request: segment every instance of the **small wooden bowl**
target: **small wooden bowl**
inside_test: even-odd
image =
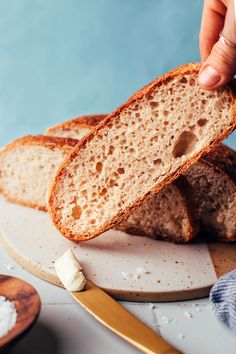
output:
[[[17,313],[17,317],[15,326],[4,336],[0,338],[0,352],[11,344],[12,344],[24,334],[32,327],[36,320],[39,314],[40,310],[40,300],[39,296],[37,292],[31,285],[24,281],[20,279],[13,277],[5,275],[0,275],[0,296],[4,296],[8,300],[14,303],[16,308]]]

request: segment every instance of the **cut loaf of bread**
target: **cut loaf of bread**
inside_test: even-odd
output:
[[[72,138],[80,140],[81,139],[87,134],[91,132],[99,122],[100,122],[107,116],[104,114],[96,114],[92,115],[81,116],[73,119],[53,126],[49,128],[45,131],[44,135],[51,136],[68,138]]]
[[[196,164],[186,171],[185,176],[192,187],[196,211],[196,216],[200,221],[202,229],[206,231],[212,236],[220,240],[228,242],[232,241],[236,241],[236,152],[221,144],[213,151],[206,155]]]
[[[116,226],[116,228],[127,233],[137,235],[146,236],[155,239],[159,239],[179,243],[185,243],[189,241],[198,233],[199,229],[198,224],[194,215],[194,209],[192,204],[192,200],[190,196],[192,192],[190,187],[184,178],[181,177],[164,188],[162,190],[129,214],[128,218]]]
[[[72,139],[36,136],[26,136],[11,143],[1,150],[0,155],[0,185],[1,191],[9,201],[26,206],[46,211],[47,210],[46,197],[49,186],[52,181],[57,169],[68,152],[79,142]],[[197,225],[190,211],[188,197],[183,193],[186,187],[186,183],[179,181],[176,185],[172,184],[164,189],[158,196],[155,196],[142,206],[135,211],[133,216],[131,214],[127,221],[119,225],[119,229],[133,232],[136,228],[136,233],[150,237],[173,241],[174,242],[187,242],[195,235],[198,230]],[[138,220],[140,216],[143,220]]]
[[[47,210],[46,195],[50,184],[60,164],[68,153],[78,142],[77,140],[42,136],[26,136],[12,142],[0,150],[0,192],[4,195],[6,199],[14,203],[36,208],[40,210]]]
[[[208,152],[220,141],[230,134],[236,125],[235,100],[232,90],[228,87],[213,91],[207,91],[199,87],[197,80],[199,69],[199,64],[189,64],[173,70],[157,79],[132,96],[127,102],[105,118],[94,131],[85,137],[65,160],[61,166],[52,185],[49,200],[49,210],[53,221],[60,232],[69,238],[78,241],[92,238],[112,227],[128,216],[130,212],[146,201],[195,163],[203,154]]]
[[[188,169],[185,176],[192,187],[191,191],[193,202],[196,208],[196,213],[192,205],[191,211],[201,224],[201,228],[208,233],[219,240],[228,242],[236,240],[236,152],[221,143],[215,150],[207,154],[194,165]],[[172,183],[140,207],[133,211],[126,221],[121,223],[116,227],[126,232],[138,235],[145,235],[151,237],[165,237],[176,242],[181,240],[181,232],[183,240],[188,241],[187,235],[183,227],[178,229],[178,221],[176,224],[176,218],[181,224],[181,218],[178,213],[175,216],[175,211],[180,209],[174,205],[182,198],[185,205],[189,203],[189,192],[186,196],[186,186],[174,186]],[[54,127],[54,132],[60,136],[62,131],[67,131],[67,137],[73,136],[76,138],[82,137],[84,125],[88,119],[86,126],[92,131],[96,128],[90,124],[90,116],[83,116],[82,119],[78,118],[71,124],[70,120]],[[189,219],[183,216],[182,221],[182,225],[189,223]],[[181,207],[182,212],[185,213],[185,208]],[[194,233],[189,232],[189,238]],[[188,228],[191,231],[191,222]],[[88,134],[87,130],[84,135]]]

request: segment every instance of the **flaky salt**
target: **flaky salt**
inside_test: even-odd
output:
[[[188,312],[189,311],[184,311],[184,316],[187,318],[192,318],[193,317],[192,313]]]
[[[181,339],[181,340],[185,338],[185,335],[183,333],[179,333],[177,337],[179,338],[177,339]]]
[[[16,324],[17,314],[16,309],[14,303],[8,300],[3,296],[0,296],[0,337],[2,337],[6,335],[15,325]]]

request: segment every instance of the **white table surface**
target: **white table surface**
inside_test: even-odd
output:
[[[73,299],[66,291],[39,279],[22,268],[9,257],[0,245],[0,273],[15,276],[27,281],[35,287],[39,293],[42,303],[41,313],[36,324],[26,337],[10,349],[4,352],[10,354],[116,354],[127,354],[140,353],[136,349],[102,326],[77,303]],[[178,302],[172,303],[155,303],[152,310],[149,303],[122,303],[129,311],[133,313],[184,353],[189,354],[236,354],[236,336],[227,328],[217,321],[211,309],[208,299]],[[188,318],[190,313],[192,317]]]

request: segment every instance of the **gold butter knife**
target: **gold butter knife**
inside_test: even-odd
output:
[[[70,292],[74,299],[100,322],[105,326],[127,341],[132,344],[143,352],[149,354],[174,354],[181,353],[144,324],[101,289],[87,279],[87,286],[85,290],[80,292]]]

